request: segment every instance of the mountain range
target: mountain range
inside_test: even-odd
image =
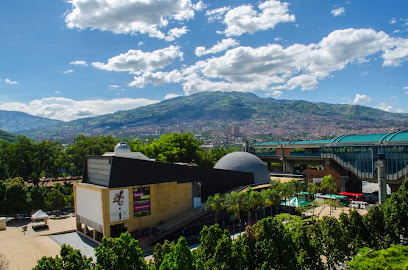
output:
[[[0,130],[2,130],[13,133],[17,133],[21,131],[28,130],[41,127],[56,125],[64,122],[61,121],[49,119],[37,116],[34,116],[26,113],[15,111],[8,111],[0,110]]]
[[[228,125],[237,125],[241,127],[241,133],[246,136],[266,136],[270,139],[303,139],[334,136],[338,133],[373,133],[391,130],[408,129],[408,115],[388,112],[373,108],[358,105],[334,104],[296,100],[278,100],[271,98],[261,98],[252,93],[230,92],[206,92],[165,100],[159,103],[130,110],[67,122],[60,122],[53,120],[55,124],[52,126],[46,125],[52,122],[37,122],[45,124],[36,128],[17,132],[30,137],[51,138],[58,140],[74,136],[78,133],[84,133],[89,135],[108,134],[113,134],[117,136],[135,136],[145,133],[155,133],[182,132],[189,131],[210,136],[216,133],[220,135]],[[312,131],[316,129],[320,130],[316,133]],[[327,132],[322,133],[326,126]],[[32,127],[36,123],[30,123]],[[287,134],[283,130],[288,129]],[[280,130],[279,135],[275,131]]]

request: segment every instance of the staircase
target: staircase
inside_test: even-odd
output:
[[[183,213],[172,218],[167,220],[164,224],[160,225],[160,232],[156,235],[146,239],[140,242],[141,245],[147,246],[153,244],[161,239],[167,235],[183,227],[189,223],[203,216],[212,210],[210,209],[206,210],[203,206],[199,208],[194,208],[184,212]]]

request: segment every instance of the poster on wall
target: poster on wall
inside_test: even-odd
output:
[[[133,191],[133,197],[134,213],[134,217],[138,217],[151,215],[151,211],[150,192],[150,187],[148,186],[146,187],[142,187],[134,188]]]
[[[110,222],[112,222],[122,220],[129,219],[129,194],[128,189],[121,189],[117,190],[112,190],[109,192],[110,202]]]

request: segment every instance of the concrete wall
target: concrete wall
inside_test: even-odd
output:
[[[103,235],[110,238],[110,226],[123,223],[127,224],[127,230],[131,232],[136,230],[158,225],[160,221],[164,221],[180,214],[193,207],[192,196],[192,187],[190,183],[165,182],[165,183],[145,185],[150,187],[150,193],[151,215],[139,217],[134,217],[133,202],[133,188],[140,187],[142,186],[134,186],[118,188],[108,188],[90,184],[80,183],[74,185],[74,195],[76,199],[76,191],[78,188],[83,189],[90,189],[101,193]],[[122,189],[128,189],[129,199],[128,197],[129,209],[129,219],[110,222],[110,209],[111,199],[108,193],[113,190],[120,190]],[[78,213],[77,202],[75,198],[75,212]],[[80,229],[79,220],[77,217],[77,228]]]

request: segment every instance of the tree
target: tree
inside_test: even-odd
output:
[[[200,234],[200,245],[197,250],[197,253],[200,259],[205,263],[210,261],[213,256],[215,252],[215,249],[219,240],[222,238],[223,232],[221,228],[220,228],[218,224],[213,224],[215,225],[209,226],[209,227],[205,225],[201,231]],[[229,232],[226,233],[229,235]]]
[[[275,206],[277,209],[279,206],[279,202],[280,204],[281,197],[277,189],[267,189],[261,191],[261,194],[265,202],[265,204],[269,206],[270,208],[270,213],[272,217],[272,206]]]
[[[386,226],[386,222],[384,218],[384,214],[382,208],[378,206],[374,206],[369,209],[366,215],[363,216],[363,221],[367,229],[370,234],[368,240],[369,238],[369,243],[366,245],[375,249],[382,249],[387,248],[393,243],[393,239],[397,238],[395,237],[395,231],[389,231]]]
[[[227,207],[227,211],[233,213],[233,215],[239,220],[239,224],[241,227],[241,221],[240,214],[243,209],[243,207],[244,203],[242,194],[240,192],[236,192],[234,191],[228,194],[227,193],[225,202]],[[233,236],[234,234],[234,229],[235,219],[233,219]]]
[[[328,189],[328,193],[335,192],[337,191],[337,185],[334,180],[331,174],[328,175],[324,176],[321,183],[320,188],[320,190]]]
[[[318,185],[314,182],[312,182],[308,184],[307,191],[309,193],[313,194],[313,198],[314,196],[318,190],[319,189]],[[310,194],[309,195],[309,202],[310,200]]]
[[[399,245],[393,245],[389,248],[376,251],[370,250],[370,248],[366,247],[360,250],[358,255],[354,256],[353,260],[348,263],[349,268],[358,270],[369,269],[376,269],[380,270],[393,269],[408,269],[408,263],[407,259],[408,255],[408,247]]]
[[[30,210],[33,211],[41,209],[45,209],[46,203],[46,201],[44,197],[44,189],[47,189],[43,187],[41,188],[37,186],[34,186],[30,188],[27,195],[28,198],[27,199],[29,206]]]
[[[150,265],[152,268],[158,270],[160,267],[164,259],[165,255],[173,252],[175,244],[173,243],[175,242],[170,242],[166,239],[163,244],[163,245],[159,243],[157,244],[156,245],[153,252],[153,260],[154,258],[153,264]]]
[[[69,145],[65,152],[66,156],[66,162],[65,166],[67,171],[72,175],[82,175],[85,160],[85,156],[90,155],[101,155],[107,152],[113,152],[114,148],[119,141],[112,136],[114,135],[105,136],[91,137],[87,137],[79,133],[74,140],[74,144]]]
[[[6,214],[14,214],[16,215],[20,213],[25,213],[28,209],[26,191],[26,189],[23,178],[17,177],[8,181],[6,189],[5,200],[4,205]]]
[[[221,194],[217,193],[213,196],[209,196],[207,199],[206,203],[206,209],[211,208],[215,213],[215,223],[217,223],[218,214],[224,209],[224,199],[219,195]]]
[[[94,264],[91,257],[87,257],[81,254],[81,251],[74,249],[70,246],[63,244],[60,251],[60,256],[56,256],[55,258],[51,257],[43,257],[37,261],[37,265],[32,269],[37,270],[55,270],[53,269],[62,270],[86,270],[94,268]]]
[[[320,242],[322,253],[326,258],[329,269],[342,262],[349,258],[351,252],[350,251],[349,244],[350,242],[348,232],[343,229],[340,223],[336,218],[326,216],[322,219],[318,220],[315,226],[317,230],[312,231],[316,234],[310,236],[316,238],[320,240]]]
[[[164,260],[159,269],[162,270],[191,270],[195,269],[195,262],[194,258],[186,241],[184,237],[180,237],[177,243],[174,248],[173,252],[166,254]]]
[[[0,214],[1,214],[5,213],[3,211],[5,202],[6,194],[6,186],[7,188],[5,181],[1,180],[0,181]]]
[[[352,210],[349,215],[342,213],[339,218],[342,226],[344,230],[348,231],[351,242],[351,246],[355,251],[359,248],[361,248],[369,243],[369,231],[365,224],[361,215],[356,210]]]
[[[295,227],[293,234],[293,239],[295,244],[297,248],[297,260],[299,264],[299,269],[324,269],[320,254],[320,243],[317,238],[309,236],[313,234],[309,231],[315,226],[304,226],[300,225]]]
[[[298,196],[298,193],[304,190],[304,183],[301,182],[301,181],[294,179],[289,183],[292,185],[293,192],[294,191],[296,196]]]
[[[144,259],[142,250],[138,246],[138,241],[132,238],[129,232],[126,232],[121,234],[119,238],[109,238],[103,237],[101,245],[95,248],[95,254],[97,263],[96,268],[99,269],[116,269],[121,270],[132,269],[147,269],[147,265]]]
[[[66,202],[65,197],[62,193],[58,188],[58,186],[54,186],[48,196],[46,204],[47,204],[47,208],[51,210],[59,210],[65,207],[66,206]]]
[[[281,184],[279,188],[281,193],[285,199],[285,204],[287,207],[287,201],[289,200],[293,193],[294,192],[293,187],[290,183],[291,182],[285,182]]]
[[[180,162],[189,163],[193,162],[199,165],[204,161],[204,151],[200,146],[200,142],[196,139],[192,133],[175,133],[167,135],[165,134],[160,137],[160,139],[156,140],[142,148],[141,151],[145,154],[151,158],[155,158],[157,161],[168,162]]]
[[[330,192],[336,192],[337,190],[337,184],[335,183],[333,178],[330,174],[323,177],[322,182],[320,186],[320,190],[322,190],[327,189],[330,194],[332,193]],[[331,216],[332,208],[332,201],[329,201],[330,213]]]
[[[234,255],[232,240],[228,232],[221,235],[223,236],[218,241],[215,250],[212,257],[208,262],[207,269],[213,269],[234,270],[238,268],[237,259]]]
[[[258,221],[258,211],[265,208],[265,201],[261,193],[262,192],[255,191],[251,191],[250,196],[250,197],[253,202],[253,203],[255,210],[256,221]]]

